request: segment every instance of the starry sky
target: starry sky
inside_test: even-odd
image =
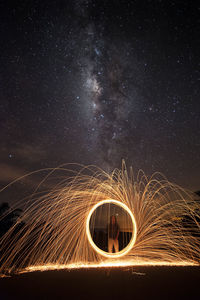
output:
[[[195,191],[200,189],[200,125],[199,56],[200,50],[198,20],[198,1],[126,0],[78,0],[8,1],[2,0],[0,4],[0,129],[0,178],[1,186],[24,174],[41,168],[54,167],[64,163],[94,164],[109,172],[121,165],[121,159],[125,159],[128,167],[132,165],[135,171],[142,169],[149,175],[156,171],[164,173],[169,180]]]

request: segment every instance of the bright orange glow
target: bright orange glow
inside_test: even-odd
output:
[[[137,227],[135,219],[133,214],[129,208],[123,203],[119,201],[111,199],[106,199],[95,204],[90,211],[87,217],[86,222],[86,231],[88,239],[93,249],[101,255],[105,257],[111,258],[115,258],[123,256],[129,252],[131,250],[135,243],[137,234]],[[107,203],[111,203],[121,207],[122,208],[127,212],[131,218],[133,227],[132,237],[129,243],[125,248],[120,251],[116,253],[109,253],[102,250],[98,247],[96,245],[93,241],[92,237],[91,236],[89,225],[90,221],[92,215],[96,209],[98,207]]]
[[[148,178],[141,170],[135,178],[132,170],[128,171],[124,163],[121,170],[116,169],[110,174],[93,166],[83,168],[78,172],[71,171],[63,168],[57,168],[55,172],[62,172],[62,178],[66,178],[58,183],[52,190],[45,194],[34,193],[27,201],[20,201],[14,208],[22,208],[23,212],[16,224],[14,224],[0,240],[1,251],[0,262],[0,275],[26,271],[83,268],[94,268],[156,265],[177,266],[198,265],[200,260],[200,203],[196,196],[180,187],[170,182],[162,175],[157,173]],[[89,226],[91,217],[95,209],[106,203],[114,204],[124,209],[132,221],[133,229],[130,241],[123,250],[115,253],[109,253],[99,249],[92,239]],[[63,171],[67,172],[67,176],[63,177]],[[45,178],[49,178],[53,170]]]
[[[82,262],[72,264],[62,265],[57,264],[37,265],[28,267],[21,271],[19,271],[19,273],[23,273],[39,271],[61,270],[82,269],[103,268],[111,268],[128,267],[132,267],[132,268],[140,266],[142,267],[155,266],[166,266],[170,267],[177,266],[196,266],[200,265],[194,262],[182,261],[167,262],[165,261],[147,261],[143,260],[129,261],[113,260],[111,261],[107,261],[96,264],[88,263],[89,264],[80,263]]]

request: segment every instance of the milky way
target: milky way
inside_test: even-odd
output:
[[[81,96],[77,96],[77,100],[80,100],[83,109],[82,111],[85,115],[89,126],[88,131],[90,131],[90,142],[93,147],[98,146],[100,150],[100,156],[104,166],[111,170],[118,165],[126,152],[124,146],[128,147],[125,141],[126,135],[128,139],[128,126],[127,126],[130,110],[131,112],[131,101],[126,94],[126,88],[122,72],[127,69],[127,63],[124,58],[124,54],[121,50],[119,53],[102,38],[101,39],[103,29],[101,28],[99,33],[96,29],[94,23],[87,24],[87,25],[81,32],[80,39],[82,42],[81,49],[83,52],[80,56],[80,66],[82,77]],[[81,39],[81,35],[85,38]]]

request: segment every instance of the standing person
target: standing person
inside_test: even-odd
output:
[[[117,222],[116,216],[112,215],[110,218],[110,222],[108,226],[108,252],[111,253],[113,252],[113,245],[114,247],[115,253],[118,252],[119,252],[119,243],[118,239],[119,235],[119,226]]]

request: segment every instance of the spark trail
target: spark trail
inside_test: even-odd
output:
[[[25,272],[37,270],[100,267],[111,267],[145,265],[191,265],[198,264],[200,257],[200,206],[198,201],[194,199],[194,195],[178,186],[169,182],[162,174],[156,173],[149,178],[140,170],[135,178],[131,168],[129,172],[123,162],[121,170],[115,169],[110,175],[93,166],[86,167],[59,183],[48,193],[40,195],[36,193],[32,195],[22,214],[18,220],[0,240],[1,249],[0,266],[0,273]],[[137,235],[130,249],[120,258],[111,259],[103,256],[91,246],[87,233],[87,218],[94,206],[107,199],[113,199],[125,205],[133,214],[137,228]],[[70,171],[64,168],[57,168],[56,172]]]

